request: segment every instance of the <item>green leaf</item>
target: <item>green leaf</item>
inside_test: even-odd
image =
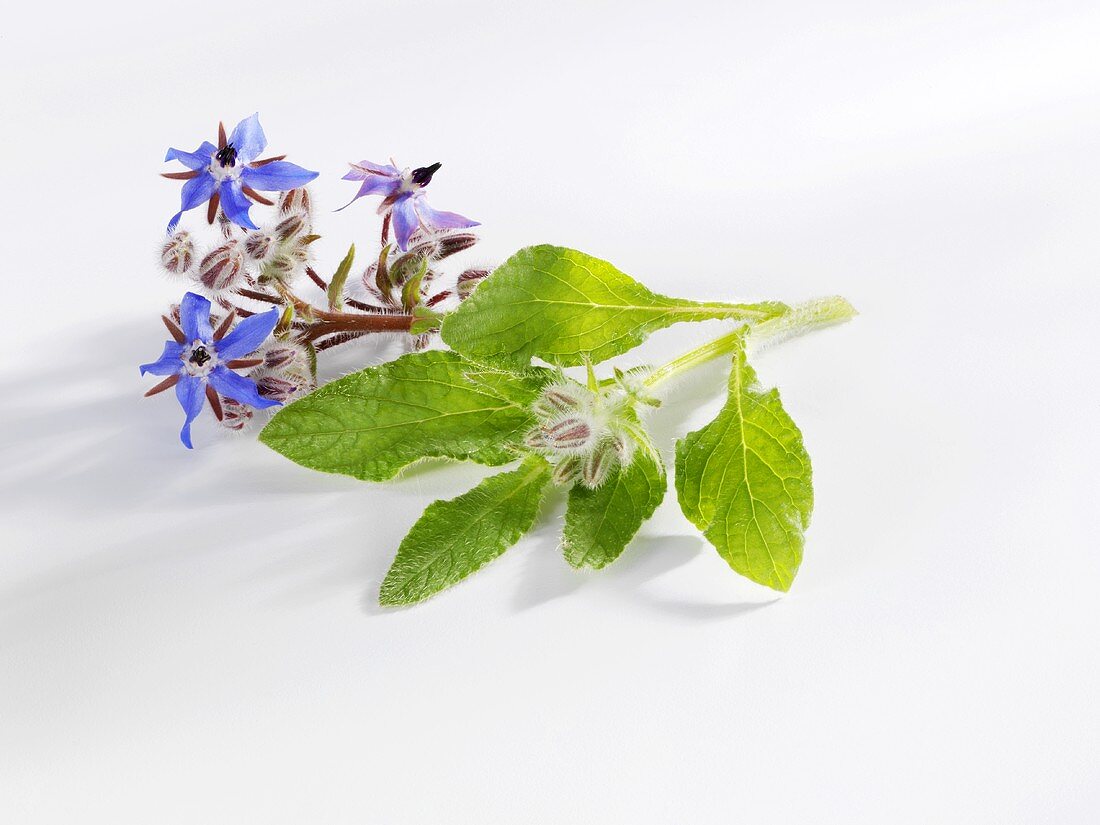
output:
[[[700,303],[655,294],[605,261],[571,249],[544,245],[524,248],[495,270],[443,324],[442,339],[453,349],[471,359],[517,367],[529,364],[532,356],[560,366],[582,365],[587,358],[595,363],[623,353],[640,344],[649,333],[677,322],[716,319],[761,320],[781,315],[787,308],[779,303],[750,304]]]
[[[345,285],[355,257],[355,248],[353,243],[348,252],[339,265],[328,287],[327,296],[330,309],[339,310],[343,307],[343,294]]]
[[[569,493],[562,544],[565,557],[571,566],[601,568],[617,559],[645,521],[650,518],[664,497],[667,486],[667,478],[663,468],[647,454],[639,454],[627,469],[621,469],[603,485],[593,490],[576,483]]]
[[[379,599],[380,604],[392,606],[413,604],[432,596],[472,574],[500,555],[530,529],[535,520],[551,474],[550,465],[541,457],[529,456],[517,469],[490,477],[468,492],[454,499],[436,501],[428,507],[401,543],[395,559],[382,584]]]
[[[754,581],[780,591],[788,591],[801,563],[805,533],[813,505],[811,466],[800,432],[782,406],[778,390],[761,391],[742,347],[736,351],[729,380],[727,402],[715,420],[677,443],[676,488],[683,513],[699,528],[734,570]]]
[[[415,320],[410,325],[409,333],[412,335],[418,335],[438,330],[442,321],[444,314],[422,306],[413,307],[412,314]]]
[[[490,465],[506,464],[517,457],[511,448],[535,422],[526,407],[483,382],[466,377],[471,365],[455,353],[432,351],[406,355],[392,362],[354,373],[332,382],[280,410],[260,433],[261,441],[292,460],[309,468],[375,481],[389,479],[413,462],[429,457],[467,459]]]

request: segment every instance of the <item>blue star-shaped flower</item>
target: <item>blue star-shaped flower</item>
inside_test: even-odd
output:
[[[141,373],[168,377],[145,394],[151,395],[175,386],[177,398],[185,413],[185,421],[180,434],[181,440],[188,449],[192,448],[190,427],[208,399],[219,421],[222,415],[219,393],[232,400],[258,408],[277,406],[278,402],[262,397],[253,381],[230,370],[258,365],[262,360],[243,358],[256,350],[269,336],[278,322],[279,313],[277,309],[245,318],[226,336],[234,315],[230,315],[213,331],[210,321],[211,302],[198,294],[188,292],[180,303],[180,325],[176,325],[166,316],[164,320],[175,340],[166,342],[163,353],[157,361],[140,366]]]
[[[384,196],[378,210],[379,214],[390,213],[399,249],[407,251],[409,240],[418,228],[437,229],[469,228],[480,224],[456,213],[436,210],[428,205],[423,191],[442,164],[436,163],[426,167],[401,171],[391,164],[377,164],[364,160],[357,164],[349,164],[352,170],[343,176],[344,180],[362,181],[359,191],[349,204],[366,195],[379,194]]]
[[[167,178],[186,181],[182,189],[181,210],[172,217],[167,230],[173,231],[183,213],[209,201],[208,222],[213,223],[219,205],[231,221],[247,229],[257,229],[249,216],[250,200],[272,206],[272,202],[256,191],[287,191],[303,186],[319,175],[284,160],[282,156],[256,160],[267,144],[257,113],[239,122],[227,139],[224,127],[220,123],[218,147],[205,140],[193,153],[172,148],[168,150],[165,161],[178,160],[191,171],[163,174]]]

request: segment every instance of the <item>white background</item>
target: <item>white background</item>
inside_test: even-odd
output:
[[[1097,604],[1097,280],[1100,269],[1100,12],[1092,2],[330,3],[14,5],[0,36],[4,334],[0,386],[0,821],[11,823],[601,823],[1079,823],[1100,817]],[[171,394],[144,401],[136,364],[156,358],[166,336],[156,315],[184,290],[153,266],[164,223],[177,207],[179,184],[158,178],[167,145],[189,149],[258,109],[273,151],[318,171],[322,269],[332,269],[351,240],[369,250],[377,227],[368,201],[333,215],[355,187],[339,180],[347,160],[443,161],[431,201],[482,220],[484,242],[467,261],[498,261],[527,243],[560,242],[608,259],[655,289],[690,298],[792,300],[840,292],[862,311],[856,322],[768,352],[757,363],[763,381],[780,386],[813,456],[818,500],[800,578],[783,598],[736,577],[681,516],[672,495],[617,566],[593,574],[572,572],[556,550],[560,504],[532,535],[475,578],[417,609],[382,613],[373,602],[396,545],[428,501],[461,493],[487,471],[457,466],[415,472],[385,487],[305,471],[254,441],[198,426],[194,453],[177,442],[181,413]],[[723,372],[718,365],[687,380],[650,422],[665,447],[716,412]],[[721,324],[662,331],[623,363],[665,359],[725,329]],[[396,356],[397,344],[372,341],[329,363],[326,374]]]

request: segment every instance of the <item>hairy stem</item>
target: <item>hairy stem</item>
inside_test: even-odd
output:
[[[780,316],[759,323],[742,325],[732,332],[711,341],[663,365],[652,372],[645,381],[646,386],[652,388],[686,371],[735,351],[743,340],[750,349],[758,350],[813,330],[848,321],[858,313],[845,298],[834,296],[828,298],[816,299],[797,306]]]

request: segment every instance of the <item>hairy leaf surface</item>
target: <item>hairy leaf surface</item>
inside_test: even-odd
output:
[[[560,366],[582,365],[587,357],[595,363],[626,352],[641,343],[649,333],[677,322],[716,319],[762,320],[782,314],[787,308],[779,303],[747,304],[701,303],[657,295],[607,262],[575,250],[547,245],[523,248],[492,273],[442,325],[442,338],[451,348],[473,360],[496,362],[513,367],[526,366],[534,356]]]
[[[432,351],[412,354],[338,379],[280,410],[260,433],[260,440],[292,460],[307,467],[373,481],[387,480],[415,461],[429,457],[467,459],[490,465],[506,464],[517,457],[508,445],[517,444],[534,422],[514,385],[535,387],[529,392],[536,393],[541,373],[507,377],[508,393],[495,386],[491,377],[472,381],[467,372],[487,373],[483,367],[473,368],[456,353]]]
[[[407,605],[421,601],[467,577],[500,555],[528,531],[534,523],[551,474],[550,465],[541,457],[529,455],[517,469],[490,477],[468,492],[454,499],[437,501],[430,505],[403,540],[393,563],[382,584],[379,599],[382,605]]]
[[[645,521],[650,518],[664,497],[667,486],[667,477],[662,467],[647,454],[643,453],[636,456],[632,464],[624,470],[620,470],[594,491],[576,483],[569,493],[562,546],[565,557],[571,566],[601,568],[617,559]]]
[[[729,380],[727,402],[715,420],[677,442],[676,487],[681,508],[734,570],[756,582],[783,592],[789,589],[802,559],[805,530],[808,526],[813,504],[811,465],[798,428],[784,410],[777,390],[760,391],[742,346],[736,353]]]

